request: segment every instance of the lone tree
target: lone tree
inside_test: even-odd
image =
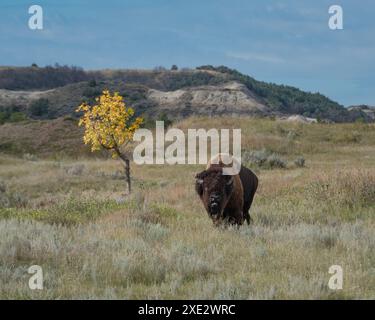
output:
[[[49,110],[49,100],[44,98],[41,98],[37,100],[32,102],[29,108],[29,113],[30,111],[31,116],[35,117],[39,117],[46,116]]]
[[[130,169],[130,160],[124,150],[133,137],[135,131],[139,128],[143,121],[143,118],[138,117],[133,120],[134,110],[126,106],[122,96],[120,96],[116,91],[113,95],[106,89],[99,98],[95,98],[96,104],[92,106],[86,103],[82,103],[75,111],[84,113],[79,121],[79,126],[85,126],[85,131],[83,139],[85,144],[90,144],[92,153],[102,148],[110,151],[113,158],[119,158],[124,162],[129,194],[131,192]]]

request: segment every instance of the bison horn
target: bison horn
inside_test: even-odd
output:
[[[198,184],[203,184],[203,179],[201,179],[197,178],[196,181]]]
[[[228,186],[233,184],[234,179],[232,175],[231,177],[226,184],[228,185]]]

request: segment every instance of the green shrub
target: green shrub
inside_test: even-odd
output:
[[[73,164],[75,165],[68,166],[64,168],[66,173],[69,175],[75,176],[79,176],[82,175],[85,169],[85,165],[83,164]]]
[[[271,152],[271,151],[265,149],[259,150],[248,152],[244,152],[242,155],[242,162],[246,165],[247,163],[250,167],[254,165],[263,168],[268,169],[281,168],[285,168],[287,165],[287,161],[282,159],[279,154]]]
[[[36,161],[38,160],[37,156],[36,156],[33,154],[27,153],[23,155],[23,159],[27,161]]]
[[[268,165],[269,163],[270,168],[284,168],[286,167],[286,163],[283,159],[282,160],[278,154],[272,153],[267,159]]]
[[[0,143],[0,151],[5,152],[12,153],[10,152],[15,152],[16,148],[17,149],[15,144],[11,142],[3,142],[5,143]]]
[[[294,164],[298,167],[304,167],[305,165],[305,161],[304,157],[301,156],[294,160]]]
[[[294,131],[295,130],[291,130],[287,133],[287,137],[286,137],[289,142],[290,142],[294,141],[297,137],[298,136],[298,132]]]
[[[6,185],[3,181],[0,181],[0,208],[22,208],[27,206],[28,200],[26,197],[17,192],[13,192],[9,190],[8,189]]]
[[[255,151],[247,152],[243,153],[242,158],[243,162],[248,163],[254,164],[260,167],[261,167],[266,163],[269,152],[268,152],[265,150],[257,150],[259,151]]]
[[[49,103],[48,99],[42,98],[32,102],[29,108],[30,115],[34,117],[41,117],[47,114],[49,110]]]
[[[171,125],[172,125],[173,121],[170,119],[169,119],[168,115],[164,112],[159,116],[158,121],[164,121],[164,127],[167,128]]]
[[[3,124],[9,119],[9,115],[5,112],[4,111],[0,111],[0,125]]]
[[[95,79],[93,79],[89,81],[88,85],[91,87],[96,87],[97,85],[97,83]]]
[[[25,114],[21,112],[15,112],[11,114],[9,118],[9,122],[18,122],[26,120],[27,118]]]
[[[16,122],[25,120],[27,118],[25,114],[21,112],[21,107],[18,105],[9,105],[11,106],[3,107],[5,106],[0,106],[0,125],[5,123],[6,122]]]
[[[4,181],[0,180],[0,193],[5,193],[6,191],[6,186]]]
[[[100,91],[102,90],[90,86],[83,90],[83,96],[89,98],[94,98],[100,96],[102,92]]]

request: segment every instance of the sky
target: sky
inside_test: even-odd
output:
[[[225,65],[263,81],[295,86],[306,91],[319,92],[344,105],[363,104],[375,105],[375,0],[273,0],[69,0],[0,0],[0,65],[15,66],[28,66],[34,63],[43,66],[57,63],[80,66],[86,69],[119,68],[139,68],[146,69],[161,66],[169,67],[173,64],[183,67],[194,67],[207,64],[214,65]],[[331,30],[328,26],[329,15],[328,8],[335,4],[343,7],[343,30]],[[40,5],[43,9],[43,30],[31,30],[27,24],[31,15],[28,10],[31,5]]]

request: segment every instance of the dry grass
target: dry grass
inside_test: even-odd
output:
[[[348,299],[375,298],[375,279],[374,275],[375,255],[375,132],[374,127],[363,125],[298,125],[266,120],[224,118],[226,119],[189,119],[177,125],[183,128],[194,127],[225,127],[238,126],[243,129],[243,145],[246,150],[266,149],[283,155],[293,165],[275,169],[257,167],[256,171],[260,179],[260,187],[252,209],[253,224],[249,227],[221,229],[213,227],[193,190],[194,175],[202,166],[133,166],[134,191],[131,196],[124,195],[124,182],[118,172],[122,167],[116,161],[80,158],[76,160],[33,159],[0,155],[0,298],[87,299],[153,298],[272,299],[306,298],[311,299]],[[45,278],[44,289],[40,291],[29,290],[27,268],[34,264],[42,266]],[[344,290],[334,291],[328,288],[328,268],[334,264],[342,265],[344,272]],[[336,136],[350,130],[358,132],[362,137],[360,141],[343,141]],[[306,159],[305,167],[294,166],[293,162],[300,155]]]

